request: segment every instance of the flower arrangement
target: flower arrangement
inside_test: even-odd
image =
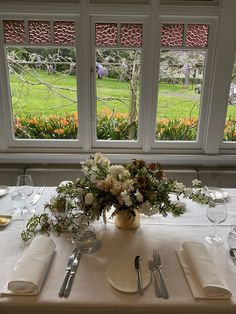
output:
[[[204,194],[200,188],[202,183],[198,180],[193,180],[193,184],[192,188],[186,188],[184,184],[175,180],[167,179],[159,163],[153,163],[149,164],[142,160],[134,160],[125,165],[111,165],[110,160],[100,153],[97,153],[81,163],[84,176],[71,183],[57,187],[57,195],[45,205],[45,213],[31,217],[27,224],[26,229],[22,234],[23,240],[29,240],[37,231],[44,232],[55,231],[59,234],[67,232],[72,232],[76,233],[82,224],[91,222],[97,220],[102,216],[105,223],[108,211],[112,217],[120,212],[125,212],[129,215],[130,219],[136,215],[135,210],[145,215],[150,216],[157,214],[165,216],[171,212],[175,217],[183,214],[184,210],[181,206],[171,201],[170,194],[173,193],[177,196],[177,200],[181,196],[203,204],[215,205],[210,196]]]

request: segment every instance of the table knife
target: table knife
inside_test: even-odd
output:
[[[59,297],[62,297],[64,294],[65,289],[69,278],[70,272],[71,271],[74,260],[78,252],[78,248],[76,247],[77,248],[73,249],[72,253],[69,257],[66,268],[66,273],[65,271],[63,282],[59,292]]]
[[[77,253],[77,254],[73,262],[70,273],[69,278],[66,285],[64,292],[64,296],[67,297],[69,296],[71,289],[74,277],[80,261],[81,255],[81,253]]]
[[[34,196],[30,203],[32,204],[30,205],[35,205],[37,203],[41,196],[45,188],[46,187],[41,187]]]
[[[143,293],[143,292],[141,280],[141,275],[140,260],[140,256],[136,256],[134,261],[134,265],[137,273],[137,291],[141,296]]]

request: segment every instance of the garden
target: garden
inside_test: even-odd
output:
[[[16,138],[27,139],[76,139],[78,135],[78,124],[79,118],[77,112],[77,85],[75,73],[76,67],[75,55],[73,49],[50,49],[42,51],[35,49],[16,50],[11,48],[7,50],[12,102],[13,120],[13,125]],[[97,53],[96,94],[97,100],[96,106],[97,122],[97,138],[103,140],[137,140],[139,104],[140,76],[140,52],[132,50],[128,52],[100,49]],[[196,93],[196,84],[203,79],[194,71],[196,77],[191,76],[192,72],[188,69],[175,65],[175,70],[165,63],[171,59],[168,50],[162,57],[163,62],[158,91],[158,101],[156,121],[156,139],[161,140],[194,141],[197,137],[199,111],[201,94]],[[227,120],[225,124],[224,141],[236,141],[236,129],[235,106],[228,105]],[[191,60],[197,60],[194,68],[198,70],[202,55],[198,57],[191,55]]]

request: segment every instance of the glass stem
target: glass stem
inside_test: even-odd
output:
[[[216,226],[217,226],[215,222],[214,225],[214,231],[213,236],[216,237]]]

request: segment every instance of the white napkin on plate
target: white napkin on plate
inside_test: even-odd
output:
[[[181,265],[185,273],[186,277],[194,298],[217,299],[229,299],[232,294],[228,286],[216,265],[210,255],[203,243],[197,242],[186,242],[182,244],[182,248],[176,252],[179,259]]]
[[[38,295],[42,286],[55,251],[55,244],[50,237],[43,235],[39,235],[34,238],[28,248],[24,252],[21,258],[16,264],[13,272],[7,286],[7,290],[2,292],[5,294],[24,295]]]

